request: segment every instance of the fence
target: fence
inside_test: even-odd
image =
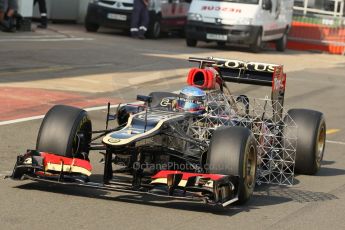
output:
[[[304,0],[303,5],[295,4],[294,9],[294,16],[291,30],[289,34],[289,39],[288,48],[303,50],[312,50],[332,53],[333,54],[345,54],[345,28],[344,5],[345,0],[341,0],[327,1],[328,4],[318,5],[318,8],[310,8],[315,6],[311,5],[309,0]]]

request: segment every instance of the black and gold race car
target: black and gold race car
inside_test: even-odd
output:
[[[36,149],[18,156],[11,179],[27,179],[110,190],[123,191],[197,201],[202,201],[210,204],[226,206],[232,203],[242,204],[249,200],[256,184],[266,183],[292,186],[295,173],[312,175],[318,172],[324,154],[326,129],[324,116],[321,112],[304,109],[292,109],[285,111],[283,107],[286,81],[286,76],[281,65],[214,58],[191,58],[188,60],[199,64],[198,68],[191,68],[187,78],[188,85],[178,93],[164,92],[152,92],[149,96],[138,95],[137,98],[142,104],[128,104],[119,106],[114,114],[110,110],[109,103],[105,130],[92,131],[92,124],[86,111],[78,108],[62,105],[56,105],[49,110],[42,122],[38,135]],[[272,87],[271,98],[251,98],[246,95],[233,96],[228,87],[227,82],[232,82]],[[104,171],[102,184],[90,181],[92,169],[89,159],[91,149],[99,151],[104,155]],[[117,127],[109,127],[109,120],[117,120]]]

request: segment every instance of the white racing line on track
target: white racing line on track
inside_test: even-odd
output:
[[[11,120],[6,121],[2,121],[0,122],[0,126],[12,124],[20,123],[22,122],[36,120],[41,119],[46,115],[37,115],[39,116],[35,116],[23,118]],[[105,109],[107,109],[107,106],[97,106],[99,107],[94,107],[86,108],[83,110],[90,111],[95,111]],[[110,108],[115,108],[120,104],[114,104],[116,105],[111,105]],[[129,103],[132,104],[136,104],[134,103]]]
[[[35,116],[29,117],[16,119],[12,120],[4,121],[0,121],[0,126],[14,124],[29,121],[41,119],[46,115],[37,115],[39,116]],[[108,106],[100,106],[96,107],[84,108],[84,110],[89,111],[96,111],[100,110],[107,109]],[[134,104],[132,105],[142,104],[142,102],[130,102],[124,104]],[[110,108],[116,108],[120,105],[118,104],[113,104],[115,105],[111,105]]]
[[[336,144],[345,145],[345,142],[338,141],[326,140],[327,143]]]
[[[13,120],[3,121],[0,122],[0,126],[11,124],[13,124],[27,121],[36,120],[40,119],[44,117],[44,115],[38,115],[40,116],[35,116],[24,118],[17,119]]]
[[[8,125],[13,124],[29,121],[41,119],[45,116],[43,115],[37,115],[39,116],[34,116],[30,117],[17,119],[5,121],[1,121],[0,124],[0,126]],[[90,111],[96,111],[100,110],[107,109],[107,106],[97,106],[99,107],[94,107],[86,108],[83,110]],[[327,143],[334,144],[345,145],[345,142],[338,141],[326,140]],[[125,103],[128,104],[142,104],[142,102],[131,102],[129,103]],[[120,105],[118,104],[114,104],[116,105],[111,105],[110,108],[116,108]],[[1,172],[0,175],[1,177]]]

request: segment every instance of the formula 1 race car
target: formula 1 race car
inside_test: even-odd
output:
[[[317,111],[302,109],[291,109],[285,112],[283,108],[286,79],[282,65],[213,58],[190,58],[189,61],[198,63],[200,67],[191,69],[187,78],[188,85],[178,93],[162,92],[152,92],[149,96],[138,95],[137,99],[143,103],[118,106],[116,113],[112,114],[109,103],[105,130],[93,131],[91,121],[86,111],[78,108],[62,105],[53,106],[44,117],[38,134],[36,150],[29,150],[24,154],[18,156],[11,179],[22,179],[91,187],[109,190],[134,192],[179,199],[196,200],[215,205],[226,206],[232,203],[242,204],[249,200],[256,184],[263,183],[285,185],[292,185],[295,173],[311,175],[317,173],[320,168],[325,146],[326,126],[323,114]],[[271,98],[257,99],[242,95],[236,96],[230,93],[227,82],[245,83],[272,87]],[[89,160],[89,150],[98,150],[103,154],[104,172],[102,183],[90,182],[92,167]],[[109,120],[117,120],[118,127],[108,128]]]

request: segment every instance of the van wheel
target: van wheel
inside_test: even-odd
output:
[[[253,193],[256,181],[257,155],[256,141],[253,134],[248,128],[242,127],[223,127],[216,130],[215,131],[212,136],[209,149],[207,153],[207,165],[209,168],[209,173],[218,174],[237,176],[239,177],[237,188],[238,190],[238,199],[237,204],[243,204],[250,199]]]
[[[197,43],[197,40],[186,38],[186,43],[188,47],[196,47]]]
[[[42,121],[37,138],[36,148],[38,151],[51,153],[62,156],[79,158],[83,159],[87,158],[87,154],[89,153],[89,145],[91,138],[92,125],[90,120],[86,111],[78,108],[64,105],[56,105],[49,110]]]
[[[287,42],[287,36],[286,32],[284,32],[283,37],[277,40],[276,41],[276,50],[280,52],[284,52],[286,48]]]
[[[85,22],[85,29],[89,32],[97,32],[100,26],[98,24],[87,22]]]
[[[161,20],[159,16],[156,16],[150,24],[149,28],[147,34],[148,32],[148,37],[154,39],[156,39],[160,37],[161,33]]]
[[[253,44],[250,45],[250,50],[255,53],[257,53],[261,51],[262,49],[262,31],[260,30],[257,35]]]

